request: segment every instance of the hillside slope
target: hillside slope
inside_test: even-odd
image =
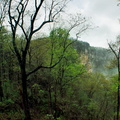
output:
[[[80,55],[83,54],[87,56],[88,57],[88,61],[91,67],[91,69],[93,72],[97,72],[101,73],[105,75],[112,75],[117,74],[117,68],[114,68],[110,69],[107,67],[110,63],[110,62],[114,57],[113,53],[109,50],[104,48],[97,47],[93,47],[89,45],[89,43],[81,41],[77,41],[74,45],[74,46],[77,50],[77,51]]]

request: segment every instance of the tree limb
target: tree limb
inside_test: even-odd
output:
[[[75,40],[71,42],[64,48],[62,55],[60,56],[58,61],[54,64],[50,66],[43,66],[41,65],[37,67],[32,71],[27,74],[27,76],[31,75],[31,74],[36,72],[37,71],[41,68],[45,68],[49,69],[53,68],[59,63],[60,63],[64,56],[64,54],[69,46],[75,42],[77,41]]]

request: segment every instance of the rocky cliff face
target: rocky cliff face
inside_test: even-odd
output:
[[[90,71],[97,72],[101,73],[105,75],[112,75],[117,74],[117,68],[114,68],[110,69],[107,67],[110,63],[110,62],[114,57],[113,53],[109,50],[104,48],[94,47],[90,46],[89,43],[81,41],[77,41],[74,45],[75,49],[77,49],[77,51],[82,57],[83,61],[87,61],[84,59],[88,59],[86,64],[89,64],[90,67],[88,68]]]

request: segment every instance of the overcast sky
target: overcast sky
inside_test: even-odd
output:
[[[69,11],[66,11],[73,14],[75,13],[79,13],[81,12],[84,17],[89,18],[92,23],[94,29],[89,30],[84,33],[81,37],[80,40],[88,42],[91,46],[102,47],[108,47],[107,41],[113,41],[117,38],[115,37],[120,34],[120,4],[118,7],[118,0],[72,0],[68,5],[67,10]]]
[[[120,35],[120,25],[119,21],[120,17],[120,6],[117,6],[118,2],[117,0],[72,0],[71,4],[70,2],[68,8],[69,8],[69,12],[73,13],[76,12],[82,12],[83,15],[89,18],[91,19],[89,20],[93,23],[93,27],[96,27],[92,30],[90,30],[83,35],[81,36],[81,40],[89,42],[91,46],[102,47],[108,47],[107,43],[107,39],[108,41],[115,40],[116,37],[119,33]]]

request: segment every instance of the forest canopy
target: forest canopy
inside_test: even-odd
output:
[[[90,25],[88,25],[86,18],[79,14],[75,16],[70,16],[71,18],[68,23],[68,27],[64,26],[56,25],[59,21],[59,16],[63,13],[64,9],[69,1],[67,0],[59,0],[61,1],[53,0],[48,1],[46,0],[34,0],[32,4],[29,0],[19,0],[15,1],[11,0],[2,0],[0,4],[1,7],[0,12],[0,119],[5,120],[11,119],[12,120],[81,120],[118,120],[116,116],[118,115],[116,110],[117,104],[117,95],[119,83],[118,76],[116,72],[116,68],[109,69],[106,67],[113,57],[112,53],[107,49],[101,48],[91,47],[89,43],[77,40],[82,34],[82,33],[89,29]],[[36,38],[34,37],[36,34],[40,34],[42,28],[50,23],[56,23],[54,24],[58,27],[53,27],[48,35]],[[5,23],[6,16],[9,16],[9,27],[6,26]],[[75,38],[71,38],[71,31],[75,32]],[[33,8],[32,12],[29,7],[30,4]],[[37,21],[40,16],[41,18],[38,25]]]

